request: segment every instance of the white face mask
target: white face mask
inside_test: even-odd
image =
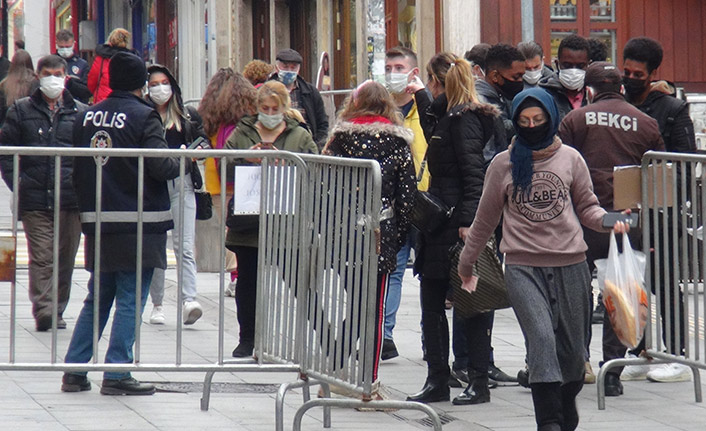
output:
[[[64,89],[64,77],[59,77],[51,75],[49,76],[41,77],[39,81],[40,85],[40,89],[44,95],[48,98],[53,100],[58,98],[62,93]]]
[[[152,101],[156,104],[161,106],[168,102],[172,96],[172,87],[168,84],[162,84],[150,87],[149,88],[149,94]]]
[[[389,92],[398,94],[403,93],[408,83],[408,78],[411,71],[407,73],[387,73],[385,76],[386,86]]]
[[[585,70],[573,68],[569,69],[561,69],[559,72],[559,79],[562,85],[566,88],[570,90],[577,90],[581,89],[584,85]]]
[[[74,52],[73,48],[69,47],[58,47],[57,45],[56,50],[58,55],[66,59],[70,59],[74,56]]]
[[[541,69],[527,71],[524,73],[523,78],[529,85],[535,85],[538,83],[542,76],[542,69],[540,68]]]
[[[270,130],[274,129],[282,123],[283,119],[283,115],[282,113],[270,115],[262,112],[258,112],[258,120],[266,129]]]

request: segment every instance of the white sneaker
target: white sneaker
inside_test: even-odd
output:
[[[153,306],[149,320],[150,324],[156,324],[161,325],[165,323],[165,317],[163,309],[163,306],[159,305],[161,306]]]
[[[625,366],[620,376],[620,381],[634,381],[645,380],[652,367],[646,364],[644,365],[631,365]],[[635,354],[628,354],[628,359],[634,359],[638,358]]]
[[[682,382],[691,381],[692,375],[690,367],[679,363],[671,363],[669,364],[665,364],[652,370],[647,373],[647,379],[653,382]]]
[[[183,322],[186,325],[190,325],[194,323],[202,316],[203,312],[201,305],[196,301],[190,301],[184,303],[182,312]]]
[[[235,281],[230,282],[226,288],[224,292],[224,295],[228,297],[234,297],[235,295],[235,291],[236,281],[238,280],[233,280]]]

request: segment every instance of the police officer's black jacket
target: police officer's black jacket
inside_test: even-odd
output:
[[[15,101],[9,110],[0,135],[0,145],[7,146],[42,147],[72,147],[72,129],[74,121],[87,107],[74,99],[68,91],[64,90],[62,97],[62,103],[57,112],[53,115],[39,88],[32,95]],[[54,210],[55,157],[43,156],[25,156],[20,157],[19,188],[19,211]],[[60,196],[62,209],[77,209],[77,202],[71,180],[74,161],[69,157],[62,157],[61,162],[61,191]],[[0,167],[3,179],[12,191],[13,165],[13,156],[1,156]]]
[[[96,167],[102,160],[103,166],[102,189],[101,234],[137,233],[138,179],[138,158],[110,157],[106,160],[101,158],[77,157],[75,161],[74,180],[81,216],[83,234],[94,236],[95,232],[96,207]],[[123,91],[113,91],[107,99],[87,110],[74,124],[74,142],[77,147],[148,148],[167,149],[162,123],[159,115],[148,103],[131,93]],[[163,233],[173,227],[166,181],[179,176],[179,163],[175,157],[145,157],[144,168],[144,212],[143,217],[145,234]]]

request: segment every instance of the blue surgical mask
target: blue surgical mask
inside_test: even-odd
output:
[[[279,80],[286,86],[288,86],[292,84],[296,80],[298,73],[294,71],[280,70],[279,69],[278,74]]]

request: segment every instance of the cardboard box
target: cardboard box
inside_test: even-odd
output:
[[[614,210],[635,209],[642,207],[641,202],[641,170],[640,166],[633,165],[629,166],[618,166],[614,168],[613,184],[614,200]],[[651,165],[647,168],[648,176],[648,204],[650,208],[655,208],[655,198],[654,200],[655,189],[653,185],[656,180],[656,206],[662,207],[666,201],[666,206],[670,207],[674,206],[673,183],[675,180],[676,172],[674,166],[670,162],[665,164]],[[666,182],[667,186],[666,193],[663,187],[663,171],[667,174]]]

